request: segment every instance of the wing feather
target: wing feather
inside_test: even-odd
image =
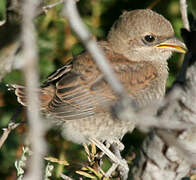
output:
[[[73,63],[73,69],[67,73],[63,75],[60,80],[56,83],[56,89],[55,96],[48,106],[51,113],[55,116],[62,119],[67,120],[84,118],[90,116],[94,115],[95,113],[109,111],[109,106],[117,100],[117,98],[113,92],[96,66],[93,62],[91,56],[84,54],[86,55],[80,56],[80,61],[76,61],[74,65]],[[129,95],[133,98],[137,92],[142,90],[146,88],[157,76],[157,72],[155,68],[151,63],[143,62],[133,62],[128,60],[124,57],[120,55],[115,56],[109,55],[109,59],[120,82],[125,86],[128,91]],[[74,68],[75,64],[76,68]]]
[[[92,116],[98,113],[108,112],[111,104],[118,100],[118,98],[112,90],[95,64],[90,55],[86,52],[79,56],[74,59],[73,64],[70,60],[67,64],[50,75],[48,77],[41,88],[40,92],[42,101],[41,100],[44,111],[58,118],[65,120],[74,120],[87,117]],[[130,97],[135,98],[137,94],[149,87],[152,82],[156,79],[158,73],[156,69],[153,65],[153,63],[140,61],[141,62],[136,62],[128,60],[123,56],[119,54],[114,53],[111,49],[103,45],[103,49],[113,68],[119,80],[125,87]],[[26,102],[24,88],[20,86],[16,88],[15,92],[18,97],[20,103],[25,104]]]

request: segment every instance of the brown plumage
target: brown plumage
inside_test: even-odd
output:
[[[102,74],[94,62],[91,56],[88,52],[84,52],[50,75],[41,87],[40,92],[41,105],[43,112],[57,123],[61,125],[64,135],[69,139],[75,142],[80,143],[88,141],[89,136],[102,141],[122,138],[127,131],[131,131],[134,127],[133,119],[128,122],[123,122],[117,119],[113,119],[110,113],[110,105],[116,102],[118,99],[104,78]],[[170,23],[162,16],[150,10],[133,10],[135,11],[125,12],[113,26],[108,36],[108,40],[99,42],[99,45],[103,50],[114,70],[120,82],[124,85],[129,96],[135,100],[139,107],[143,107],[159,100],[164,96],[166,80],[168,75],[167,60],[171,55],[171,51],[183,52],[185,47],[184,44],[175,38],[173,29]],[[26,106],[25,89],[21,86],[15,85],[15,92],[20,103]]]

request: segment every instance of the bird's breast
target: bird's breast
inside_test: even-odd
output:
[[[134,89],[130,86],[132,88],[127,88],[128,93],[136,102],[139,106],[139,107],[143,107],[149,105],[159,103],[161,101],[165,94],[165,90],[166,82],[167,78],[165,77],[157,77],[147,84],[146,85],[141,87],[142,88],[136,88],[138,89],[134,91]]]

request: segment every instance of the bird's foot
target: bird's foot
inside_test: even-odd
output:
[[[114,153],[121,161],[121,163],[117,168],[120,174],[122,180],[124,180],[128,179],[128,176],[129,168],[126,160],[122,158],[121,154],[119,153],[124,149],[124,145],[118,140],[120,139],[116,139],[111,145],[111,148]]]
[[[102,143],[96,139],[92,138],[89,140],[96,145],[102,152],[108,156],[113,163],[109,170],[105,173],[106,178],[107,177],[111,177],[111,174],[117,169],[119,170],[120,174],[122,180],[126,180],[128,178],[128,174],[129,170],[127,162],[121,157],[120,152],[120,151],[124,149],[124,145],[118,140],[116,142],[116,140],[111,142],[109,141],[106,142],[106,146]],[[112,153],[109,149],[110,145],[113,151]]]
[[[122,159],[122,164],[117,167],[119,168],[117,168],[120,174],[122,180],[127,180],[128,178],[129,168],[126,160],[124,159]]]

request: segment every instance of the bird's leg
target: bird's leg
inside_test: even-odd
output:
[[[117,163],[113,163],[111,167],[109,169],[105,174],[106,177],[110,177],[113,172],[117,169],[118,165]]]
[[[119,153],[124,149],[124,145],[117,139],[111,144],[112,153],[113,151],[114,153],[118,159],[120,159],[122,163],[120,165],[119,163],[118,170],[120,173],[120,177],[121,175],[122,180],[124,180],[128,179],[128,176],[129,168],[126,160],[122,158],[121,154]]]
[[[110,169],[106,172],[106,176],[108,177],[111,176],[111,173],[116,170],[117,167],[119,166],[120,173],[123,180],[126,180],[128,176],[128,173],[129,169],[127,164],[125,160],[121,158],[120,151],[123,150],[124,145],[122,143],[121,144],[119,140],[114,142],[113,140],[112,143],[112,144],[114,147],[115,154],[109,150],[106,146],[96,139],[92,138],[90,138],[90,141],[93,143],[109,157],[113,162],[113,164]],[[111,145],[111,142],[108,141],[107,143]]]
[[[121,164],[121,160],[120,160],[114,155],[115,154],[111,152],[106,146],[96,139],[94,138],[90,138],[89,140],[93,143],[101,150],[114,162],[118,163],[116,164]]]

